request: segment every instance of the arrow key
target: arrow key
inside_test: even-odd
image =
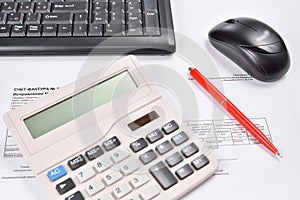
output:
[[[77,191],[77,192],[65,198],[65,200],[84,200],[84,198],[82,194],[80,193],[82,192]]]
[[[56,189],[60,195],[64,194],[74,188],[75,188],[75,185],[71,178],[68,179],[56,185]]]

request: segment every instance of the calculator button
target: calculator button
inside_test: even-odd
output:
[[[163,126],[162,129],[164,132],[164,133],[168,135],[169,134],[177,130],[178,128],[179,130],[179,127],[177,123],[173,120]]]
[[[190,144],[182,149],[181,151],[183,155],[187,158],[191,156],[199,151],[198,147],[193,143]]]
[[[149,177],[147,175],[143,174],[137,174],[133,176],[130,179],[130,183],[135,189],[140,187],[149,181]]]
[[[157,150],[160,155],[164,154],[169,151],[173,149],[173,147],[171,143],[167,140],[167,141],[164,142],[157,146],[156,147],[156,152]]]
[[[104,155],[104,156],[98,159],[94,166],[97,172],[100,173],[111,167],[113,164],[113,163],[108,156]]]
[[[187,164],[185,165],[177,170],[176,170],[175,174],[179,177],[178,178],[182,180],[183,179],[184,179],[192,174],[193,174],[193,169],[188,165],[190,164]]]
[[[145,165],[149,163],[155,159],[157,158],[157,156],[155,152],[151,149],[152,150],[150,150],[143,154],[139,156],[140,161]]]
[[[109,194],[105,194],[107,195],[103,195],[101,196],[96,198],[95,200],[115,200],[115,198],[114,198]]]
[[[115,148],[121,144],[117,137],[115,136],[113,137],[108,140],[107,140],[102,144],[106,151],[109,151]]]
[[[120,172],[111,170],[112,171],[108,172],[105,174],[103,180],[104,178],[104,182],[108,185],[111,185],[118,181],[122,178],[122,174]]]
[[[126,175],[130,174],[135,171],[139,168],[139,164],[134,160],[130,159],[128,159],[121,164],[121,168],[120,169],[123,174]]]
[[[65,169],[62,165],[61,165],[57,167],[49,171],[48,171],[47,175],[51,182],[53,182],[66,175],[67,173]]]
[[[157,141],[162,138],[163,138],[163,136],[162,132],[158,129],[157,129],[152,132],[146,135],[147,140],[151,143],[153,143]]]
[[[180,145],[185,142],[189,139],[186,133],[185,132],[181,132],[171,138],[171,140],[176,146]]]
[[[86,164],[86,161],[82,155],[80,155],[76,157],[69,161],[68,162],[68,166],[72,169],[70,170],[75,170],[81,167]]]
[[[101,182],[103,181],[97,180],[93,182],[88,185],[87,186],[85,189],[90,196],[91,196],[99,192],[105,188],[104,184]]]
[[[120,149],[116,149],[112,154],[111,156],[114,162],[117,163],[123,160],[128,157],[129,157],[129,153],[127,151]]]
[[[64,194],[74,188],[75,188],[75,185],[72,179],[70,178],[56,185],[56,189],[60,195]]]
[[[136,153],[137,152],[143,149],[148,146],[148,145],[145,139],[143,138],[141,138],[136,141],[130,144],[130,149],[131,147],[132,151]]]
[[[197,170],[201,169],[202,168],[208,164],[209,164],[209,161],[205,155],[202,155],[192,161],[192,166]]]
[[[183,157],[177,152],[175,153],[170,156],[166,158],[166,163],[171,167],[172,167],[183,161]]]
[[[152,185],[153,186],[148,187],[141,191],[140,195],[143,200],[150,200],[157,196],[157,194],[158,196],[160,192],[159,190],[156,186]]]
[[[132,196],[130,197],[126,198],[128,199],[125,198],[124,200],[142,200],[137,196]]]
[[[113,195],[117,198],[119,199],[123,197],[132,191],[132,190],[131,186],[127,183],[122,183],[124,184],[121,184],[117,186],[113,189]]]
[[[152,175],[164,190],[166,190],[173,186],[174,185],[178,182],[176,178],[168,168],[163,162],[160,162],[150,168],[149,170]]]
[[[77,192],[65,198],[65,200],[84,200],[84,198],[82,194],[78,191]]]
[[[82,183],[90,179],[97,174],[96,173],[92,168],[86,167],[88,168],[83,169],[82,171],[78,173],[76,177],[77,177],[78,181]]]
[[[98,145],[93,148],[89,150],[85,153],[86,156],[90,161],[95,159],[96,158],[97,158],[104,154],[104,153],[100,146]]]

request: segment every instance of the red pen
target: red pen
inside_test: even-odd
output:
[[[261,131],[243,114],[232,102],[228,99],[210,82],[195,68],[189,68],[190,74],[214,99],[229,113],[253,136],[255,137],[258,142],[259,142],[275,155],[280,158],[282,158],[281,154],[279,153],[277,149]]]

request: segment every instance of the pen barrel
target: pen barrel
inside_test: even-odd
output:
[[[218,103],[222,105],[222,107],[236,119],[253,137],[273,153],[275,154],[279,151],[276,148],[264,134],[241,112],[238,108],[219,91],[216,87],[201,74],[196,68],[190,70],[190,75],[208,92]]]

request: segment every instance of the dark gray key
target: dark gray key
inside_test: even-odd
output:
[[[182,149],[181,151],[183,155],[187,158],[193,155],[199,151],[198,147],[193,143],[190,144]]]
[[[95,12],[108,13],[108,3],[104,1],[97,1],[93,3],[93,12]]]
[[[173,149],[173,147],[171,143],[167,140],[167,141],[164,142],[157,146],[156,147],[156,151],[161,155],[162,155]]]
[[[3,13],[0,13],[0,24],[5,24],[6,22],[7,14]]]
[[[86,13],[76,13],[74,17],[74,24],[87,24],[88,22],[88,14]]]
[[[25,37],[26,31],[26,25],[20,24],[16,24],[14,25],[13,26],[11,32],[11,36],[14,37]]]
[[[144,30],[144,34],[146,35],[153,36],[160,35],[160,31],[159,24],[158,14],[156,12],[152,11],[146,11],[148,12],[144,12]]]
[[[127,12],[137,12],[141,13],[141,3],[139,1],[135,0],[130,0],[132,1],[126,1],[126,8]]]
[[[180,145],[185,142],[189,139],[186,133],[182,131],[182,132],[179,133],[171,138],[171,140],[176,146]]]
[[[123,1],[115,0],[110,0],[109,3],[109,12],[124,12],[125,8],[125,5]]]
[[[51,4],[47,2],[38,2],[37,4],[36,2],[35,11],[37,13],[45,13],[50,12],[50,6]]]
[[[184,179],[194,173],[193,169],[191,168],[189,164],[187,164],[177,170],[176,171],[175,173],[179,179],[182,179],[180,180]]]
[[[78,191],[78,192],[75,193],[65,198],[65,200],[84,200],[84,198],[82,194]]]
[[[87,163],[83,156],[81,155],[78,156],[68,161],[68,165],[70,168],[70,169],[74,171],[75,170],[83,166]]]
[[[27,13],[33,12],[34,4],[35,3],[29,2],[20,2],[18,10],[18,12]]]
[[[43,37],[55,37],[57,34],[57,25],[55,24],[45,24],[47,25],[43,25],[43,29],[42,34]]]
[[[75,36],[80,37],[87,36],[87,25],[85,24],[75,24],[73,30],[73,36],[77,37]]]
[[[119,24],[115,23],[113,24],[106,24],[104,29],[104,36],[124,36],[125,34],[125,25],[123,24]]]
[[[156,153],[151,149],[152,150],[150,150],[143,154],[139,156],[140,161],[145,165],[156,159],[157,157]]]
[[[23,13],[11,13],[9,14],[8,15],[7,20],[7,24],[21,24],[23,23],[23,19],[24,15]]]
[[[183,157],[177,152],[171,155],[172,156],[167,157],[165,161],[166,161],[167,164],[171,167],[172,167],[178,164],[183,161]]]
[[[13,2],[4,2],[1,7],[1,12],[6,13],[16,12],[17,7],[17,3]]]
[[[88,3],[86,2],[62,2],[60,3],[53,3],[52,6],[52,12],[70,12],[75,13],[88,12]]]
[[[125,24],[125,14],[122,12],[111,12],[109,15],[109,23],[113,24],[117,23],[118,24]]]
[[[59,24],[58,27],[58,32],[57,36],[60,37],[67,37],[72,36],[72,25],[68,24]]]
[[[68,178],[68,179],[56,185],[56,189],[60,195],[64,194],[74,188],[75,188],[75,185],[72,179],[70,178]]]
[[[135,21],[140,21],[138,22],[142,23],[142,14],[138,12],[128,12],[127,15],[126,23],[129,23]]]
[[[41,14],[39,13],[27,13],[25,17],[25,24],[40,24],[41,18]]]
[[[102,35],[103,30],[103,26],[102,24],[98,24],[95,23],[91,24],[89,28],[89,32],[88,36],[102,36],[103,34]]]
[[[163,162],[160,162],[150,168],[149,170],[152,175],[164,190],[166,190],[168,189],[177,183],[178,181],[176,178],[168,168]]]
[[[197,170],[198,170],[209,164],[209,161],[205,155],[202,155],[192,161],[192,166]]]
[[[41,35],[41,26],[40,24],[37,24],[33,25],[28,25],[27,28],[27,32],[26,36],[29,37],[40,37]]]
[[[7,24],[0,24],[0,37],[9,37],[10,36],[10,32],[11,26]]]
[[[157,12],[158,10],[157,0],[142,0],[143,8],[145,11],[153,11]]]
[[[107,140],[102,144],[106,151],[109,151],[115,148],[121,144],[119,140],[115,135],[114,137],[113,137],[108,140]]]
[[[147,140],[151,143],[153,143],[157,141],[162,138],[163,138],[163,136],[162,132],[158,129],[157,129],[152,132],[146,135]]]
[[[104,154],[104,153],[100,146],[98,145],[89,150],[85,153],[86,156],[90,161],[95,159],[99,157]]]
[[[93,13],[93,23],[102,24],[107,24],[108,22],[108,14],[106,13],[97,12]]]
[[[135,141],[130,144],[130,147],[134,153],[135,153],[147,147],[148,145],[145,139],[143,138],[141,138]]]
[[[169,134],[177,130],[178,128],[179,130],[179,127],[177,123],[173,120],[163,126],[162,129],[164,133],[168,135]]]
[[[73,17],[72,13],[44,13],[42,19],[42,23],[45,24],[72,24],[73,18]]]

